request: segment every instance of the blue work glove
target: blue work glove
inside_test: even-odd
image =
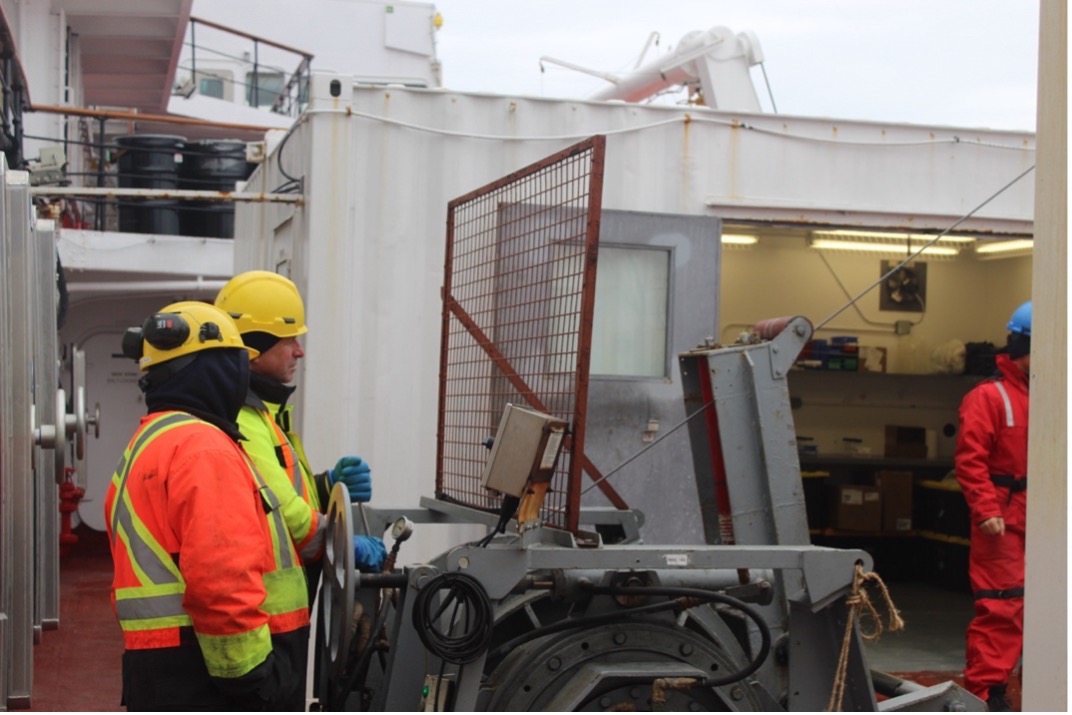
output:
[[[379,573],[388,554],[384,543],[381,538],[365,536],[353,536],[355,566],[359,571]]]
[[[332,486],[340,482],[346,485],[352,503],[365,502],[371,501],[372,492],[371,471],[369,465],[359,456],[345,456],[340,458],[334,468],[329,471],[329,480]]]

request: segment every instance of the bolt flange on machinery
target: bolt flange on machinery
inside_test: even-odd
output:
[[[985,710],[983,703],[952,682],[926,687],[870,671],[856,619],[853,594],[873,560],[862,550],[824,548],[810,545],[785,374],[813,332],[809,320],[798,317],[762,323],[732,346],[704,345],[679,358],[706,544],[698,545],[647,545],[628,540],[643,520],[637,511],[582,511],[582,524],[616,522],[627,541],[606,544],[596,531],[572,533],[542,524],[538,515],[543,476],[561,445],[554,418],[527,410],[504,412],[483,482],[504,495],[502,515],[426,497],[414,508],[388,509],[352,506],[342,484],[332,492],[320,614],[317,693],[323,710],[489,711],[660,710],[768,711]],[[487,526],[487,537],[449,549],[427,563],[397,563],[400,546],[414,528],[433,523],[467,523]],[[351,543],[358,523],[392,544],[383,573],[359,573],[354,567]]]

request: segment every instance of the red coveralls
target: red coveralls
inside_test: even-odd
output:
[[[975,599],[975,615],[967,630],[965,688],[985,700],[991,686],[1006,684],[1021,655],[1023,626],[1023,594],[1025,566],[1026,483],[1027,467],[1029,387],[1029,376],[1005,354],[996,356],[1001,377],[982,382],[965,396],[959,410],[960,426],[955,457],[955,473],[964,493],[971,515],[970,581]],[[1004,518],[1005,534],[989,537],[978,528],[983,521],[996,516]]]

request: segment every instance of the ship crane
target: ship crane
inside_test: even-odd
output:
[[[671,53],[653,59],[622,76],[592,70],[550,57],[541,57],[541,63],[555,64],[604,79],[610,84],[589,96],[592,100],[609,101],[642,102],[676,86],[699,87],[706,107],[727,111],[762,112],[750,71],[750,67],[763,64],[764,58],[758,38],[750,30],[736,33],[725,27],[718,26],[704,31],[694,31],[685,35]]]

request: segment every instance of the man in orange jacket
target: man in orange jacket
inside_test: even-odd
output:
[[[235,419],[246,393],[249,353],[229,315],[206,303],[185,302],[169,305],[123,336],[123,353],[137,360],[145,374],[139,382],[148,410],[121,459],[105,498],[105,515],[114,566],[113,602],[124,636],[123,703],[130,710],[304,710],[303,681],[309,623],[308,602],[300,563],[274,498],[239,446]]]
[[[968,628],[965,673],[965,687],[986,702],[990,711],[1010,711],[1006,695],[1007,682],[1022,654],[1024,586],[1031,312],[1031,301],[1016,309],[1008,324],[1009,335],[1005,353],[997,356],[998,375],[977,385],[963,399],[959,413],[960,422],[955,457],[955,472],[968,504],[971,517],[971,542],[969,560],[969,577],[975,601],[975,615]]]

